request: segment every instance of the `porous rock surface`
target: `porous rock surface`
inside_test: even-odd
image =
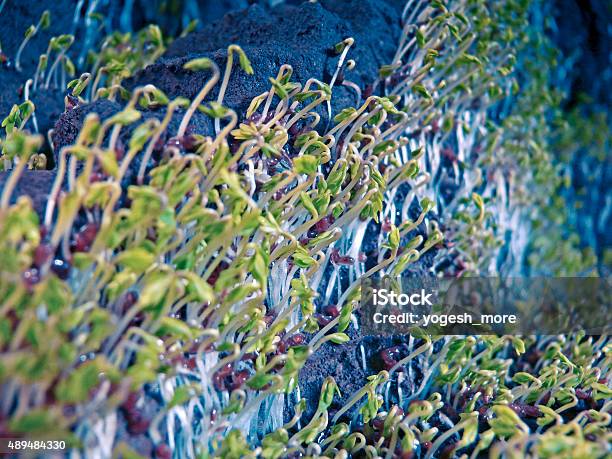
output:
[[[280,5],[270,12],[256,4],[246,9],[227,14],[223,19],[173,42],[164,55],[156,62],[125,82],[125,87],[131,89],[152,83],[172,98],[180,96],[193,99],[211,75],[209,71],[192,72],[184,69],[183,65],[192,58],[207,57],[215,61],[223,73],[227,59],[227,47],[233,43],[241,46],[252,63],[254,74],[248,75],[235,65],[222,103],[241,114],[245,111],[252,99],[270,88],[269,78],[276,76],[281,65],[287,64],[293,67],[292,81],[304,83],[311,77],[329,83],[336,68],[338,57],[332,50],[334,45],[349,37],[356,38],[348,57],[356,61],[356,68],[344,77],[363,88],[375,79],[380,66],[392,60],[401,29],[396,7],[386,2],[345,0],[295,5]],[[353,106],[360,102],[354,90],[341,86],[335,86],[332,107],[334,113],[348,106]],[[55,127],[54,144],[57,149],[74,141],[75,135],[70,133],[71,129],[63,129],[62,124],[73,120],[75,116],[67,113],[61,116]],[[219,88],[218,84],[205,101],[216,100]],[[210,130],[204,132],[194,129],[197,134],[210,134]],[[92,110],[84,106],[75,110]],[[324,107],[318,107],[322,114]]]

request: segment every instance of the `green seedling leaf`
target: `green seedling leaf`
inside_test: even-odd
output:
[[[187,70],[194,71],[199,71],[211,69],[215,64],[211,59],[207,58],[197,58],[192,60],[191,60],[184,64],[183,68]]]
[[[39,25],[42,29],[46,29],[50,26],[51,22],[50,14],[49,10],[45,10],[41,16],[39,23]]]
[[[211,101],[207,106],[201,108],[202,113],[203,112],[212,118],[219,119],[217,118],[222,118],[228,113],[228,109],[222,105],[215,101]]]
[[[174,318],[165,316],[161,318],[158,330],[156,331],[156,335],[162,337],[169,335],[188,341],[193,340],[193,333],[190,327],[186,323],[181,320]]]
[[[108,121],[109,124],[117,124],[125,126],[133,123],[137,121],[141,118],[141,113],[137,110],[131,108],[127,108],[113,116]]]
[[[155,259],[155,255],[148,250],[142,247],[137,247],[128,249],[120,253],[116,258],[117,263],[129,269],[135,273],[140,274],[147,270],[153,263]]]
[[[316,174],[319,164],[319,159],[312,155],[307,154],[300,156],[293,159],[293,164],[295,172],[299,174],[305,174],[309,176]]]
[[[330,335],[328,335],[331,342],[335,344],[344,344],[350,341],[350,337],[344,333],[334,333]]]
[[[239,64],[243,71],[251,76],[254,72],[251,63],[246,54],[242,49],[238,47],[237,51],[239,58]]]

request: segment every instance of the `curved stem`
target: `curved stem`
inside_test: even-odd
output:
[[[222,104],[223,99],[227,88],[232,69],[233,63],[233,55],[237,47],[234,45],[230,45],[228,48],[228,55],[224,74],[217,99],[217,104]],[[214,123],[215,127],[215,134],[218,135],[220,128],[220,119],[216,118]]]
[[[213,69],[213,75],[204,86],[190,105],[183,118],[179,126],[177,133],[177,138],[182,138],[184,135],[187,127],[191,118],[201,103],[210,91],[219,80],[220,74],[218,67],[213,63],[212,67]]]
[[[57,56],[54,62],[49,70],[44,86],[45,89],[48,89],[52,78],[55,72],[57,67],[64,56],[66,49],[64,48]]]
[[[47,203],[44,221],[44,225],[48,228],[50,228],[53,216],[53,214],[58,197],[62,182],[63,182],[66,169],[66,155],[70,148],[71,147],[65,147],[61,149],[58,164],[58,170],[51,190],[49,194],[49,199]]]
[[[142,159],[137,176],[137,182],[140,186],[144,180],[144,176],[146,168],[157,142],[167,127],[178,104],[173,101],[168,104],[166,113],[154,135],[149,142]]]
[[[19,180],[24,169],[27,164],[26,158],[21,158],[18,162],[15,168],[12,170],[8,180],[7,181],[2,192],[2,197],[0,203],[0,208],[4,211],[9,207],[10,201],[13,191]]]

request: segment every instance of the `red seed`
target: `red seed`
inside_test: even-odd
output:
[[[197,362],[195,357],[190,357],[185,361],[184,366],[190,370],[194,370],[197,366]]]
[[[292,346],[300,345],[304,343],[305,341],[305,336],[301,333],[296,333],[288,339],[288,343]]]
[[[376,430],[380,431],[383,430],[384,426],[384,420],[377,418],[372,421],[372,427]]]
[[[262,117],[260,113],[253,113],[249,119],[248,117],[248,121],[250,121],[254,123],[258,123],[260,121]]]
[[[324,232],[328,230],[330,226],[330,222],[326,219],[328,218],[324,218],[322,219],[316,223],[314,227],[317,232],[320,233]]]
[[[587,400],[591,398],[591,391],[585,391],[581,389],[576,389],[575,391],[576,397],[582,400]]]
[[[34,265],[40,268],[42,266],[48,261],[53,254],[53,248],[48,244],[43,243],[36,248],[34,252]]]
[[[517,402],[514,403],[510,403],[508,406],[514,410],[519,416],[524,417],[540,417],[540,411],[537,407]]]
[[[283,341],[280,341],[277,346],[277,350],[276,354],[285,354],[287,351],[287,343]]]
[[[88,247],[83,236],[79,234],[77,234],[74,238],[74,239],[71,245],[71,251],[74,252],[86,252]]]
[[[383,366],[384,366],[386,370],[390,370],[401,358],[400,353],[400,347],[395,346],[385,349],[381,350],[379,354],[383,362]]]
[[[326,314],[333,317],[334,318],[338,316],[339,314],[339,310],[337,306],[332,304],[331,304],[327,306],[326,306],[323,311]]]
[[[438,119],[434,119],[431,124],[432,131],[433,133],[437,133],[440,129],[439,121]]]
[[[333,249],[330,258],[332,262],[332,263],[336,264],[345,265],[350,265],[354,263],[355,261],[352,257],[344,255],[341,255],[337,249]]]
[[[327,325],[331,322],[332,318],[318,313],[316,313],[312,316],[316,319],[319,326],[323,327]]]
[[[541,413],[538,407],[530,405],[526,405],[522,408],[526,416],[536,418],[534,417],[538,417],[542,414]]]
[[[213,376],[213,384],[216,390],[221,391],[222,391],[226,390],[225,381],[225,377],[222,376],[217,373],[216,372]]]
[[[337,263],[343,265],[350,265],[354,264],[355,261],[354,258],[353,258],[349,256],[342,256],[338,259]]]
[[[322,233],[323,232],[328,231],[331,226],[335,221],[335,217],[332,215],[328,215],[315,224],[315,228],[318,233]]]
[[[138,293],[131,291],[126,292],[118,303],[119,309],[122,313],[126,313],[138,300]]]
[[[247,353],[242,356],[241,360],[244,361],[249,361],[247,360],[253,361],[257,358],[257,354],[253,352],[249,353]]]
[[[299,134],[300,130],[299,126],[298,128],[298,123],[295,123],[289,128],[288,133],[291,136],[296,136]]]
[[[180,139],[176,137],[171,137],[171,138],[167,140],[164,146],[166,148],[170,148],[174,147],[180,150],[182,147],[182,143]]]
[[[106,178],[104,174],[100,172],[92,172],[89,179],[90,183],[94,183],[103,181]]]
[[[39,282],[40,280],[38,269],[34,268],[30,268],[32,269],[27,270],[22,274],[22,278],[26,287],[28,290],[32,290],[33,286]]]
[[[222,367],[222,368],[217,371],[218,374],[224,376],[228,376],[232,373],[233,369],[232,364],[230,363],[227,364]]]
[[[137,392],[133,391],[128,394],[128,395],[126,399],[121,406],[124,410],[130,411],[134,410],[138,401],[140,394]]]
[[[389,218],[385,218],[382,225],[382,231],[386,233],[390,232],[392,228],[392,226],[391,222]]]
[[[150,420],[144,417],[140,411],[136,411],[128,413],[128,430],[131,434],[135,435],[142,434],[146,433],[149,428],[150,424]]]
[[[172,457],[172,451],[168,445],[166,444],[160,444],[156,446],[155,451],[155,455],[156,459],[171,459]]]
[[[85,252],[89,250],[97,234],[98,226],[94,223],[88,223],[83,226],[75,236],[72,243],[71,248],[73,252]]]
[[[213,271],[209,277],[207,281],[210,285],[214,286],[216,283],[222,271],[226,269],[226,268],[230,266],[225,262],[223,260]]]
[[[458,447],[457,443],[452,443],[443,448],[443,449],[440,453],[440,458],[443,459],[449,459],[454,456],[453,455],[454,450]]]
[[[242,371],[236,372],[232,377],[232,382],[230,387],[232,391],[233,390],[240,388],[248,379],[250,376],[249,372],[245,370]]]
[[[181,139],[182,141],[181,143],[183,148],[188,152],[193,152],[197,149],[198,145],[198,143],[197,138],[193,135],[186,135]]]

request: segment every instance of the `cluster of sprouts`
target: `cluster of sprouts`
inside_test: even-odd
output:
[[[50,38],[47,48],[38,58],[38,63],[31,77],[24,76],[23,94],[24,102],[20,105],[14,105],[8,120],[4,121],[3,127],[13,119],[21,120],[21,130],[25,127],[26,122],[32,116],[32,127],[35,133],[39,131],[32,101],[36,94],[42,92],[70,89],[64,99],[66,109],[72,109],[85,103],[94,101],[100,98],[128,100],[131,94],[121,85],[123,80],[150,65],[165,52],[165,40],[159,26],[150,25],[136,33],[127,33],[114,32],[104,37],[96,53],[89,49],[87,54],[77,59],[81,62],[80,68],[88,69],[75,80],[76,66],[70,56],[70,51],[76,39],[75,33],[58,35]],[[13,62],[0,50],[0,55],[20,73],[24,73],[20,63],[21,55],[31,39],[38,31],[49,28],[51,21],[50,12],[45,10],[36,26],[32,25],[26,30],[25,37],[18,49]],[[45,165],[38,164],[38,169],[44,169]],[[81,44],[83,50],[88,48]],[[48,142],[52,145],[49,135]]]
[[[600,457],[610,453],[612,347],[606,337],[432,336],[415,332],[399,345],[379,351],[384,369],[373,373],[364,358],[359,364],[371,376],[340,409],[330,409],[340,389],[332,377],[324,380],[313,416],[305,417],[307,401],[300,396],[300,372],[311,355],[324,347],[344,345],[360,332],[358,312],[362,280],[421,267],[430,275],[507,274],[525,251],[523,217],[535,200],[529,193],[546,189],[547,157],[539,144],[527,140],[522,123],[537,123],[539,114],[505,113],[508,98],[529,105],[530,92],[520,97],[513,73],[526,39],[511,32],[525,26],[529,9],[520,2],[412,1],[404,9],[402,37],[394,58],[371,87],[360,88],[350,81],[352,37],[336,44],[337,68],[331,80],[292,81],[292,66],[282,65],[267,91],[254,98],[244,115],[223,105],[231,72],[254,73],[248,58],[238,45],[230,45],[224,72],[208,58],[185,60],[183,68],[203,78],[202,88],[193,100],[170,98],[152,84],[127,91],[120,82],[156,59],[165,49],[160,30],[153,26],[136,35],[111,34],[89,61],[90,70],[66,85],[58,66],[74,74],[67,52],[74,39],[69,34],[53,39],[28,87],[35,91],[54,83],[68,88],[67,110],[100,98],[124,101],[123,109],[107,119],[88,113],[74,143],[59,150],[55,180],[42,218],[36,214],[28,197],[12,195],[25,168],[45,168],[40,153],[44,138],[26,128],[36,108],[27,99],[3,120],[2,157],[5,170],[11,170],[0,197],[0,427],[3,434],[65,438],[82,457],[294,457],[471,457],[488,452],[509,457]],[[332,114],[330,101],[338,84],[354,89],[359,103]],[[196,133],[189,126],[198,110],[211,118],[214,132]],[[161,119],[142,115],[150,106],[166,107]],[[183,114],[177,132],[168,132],[171,118]],[[141,450],[143,437],[151,451]],[[363,249],[371,239],[376,249]]]

